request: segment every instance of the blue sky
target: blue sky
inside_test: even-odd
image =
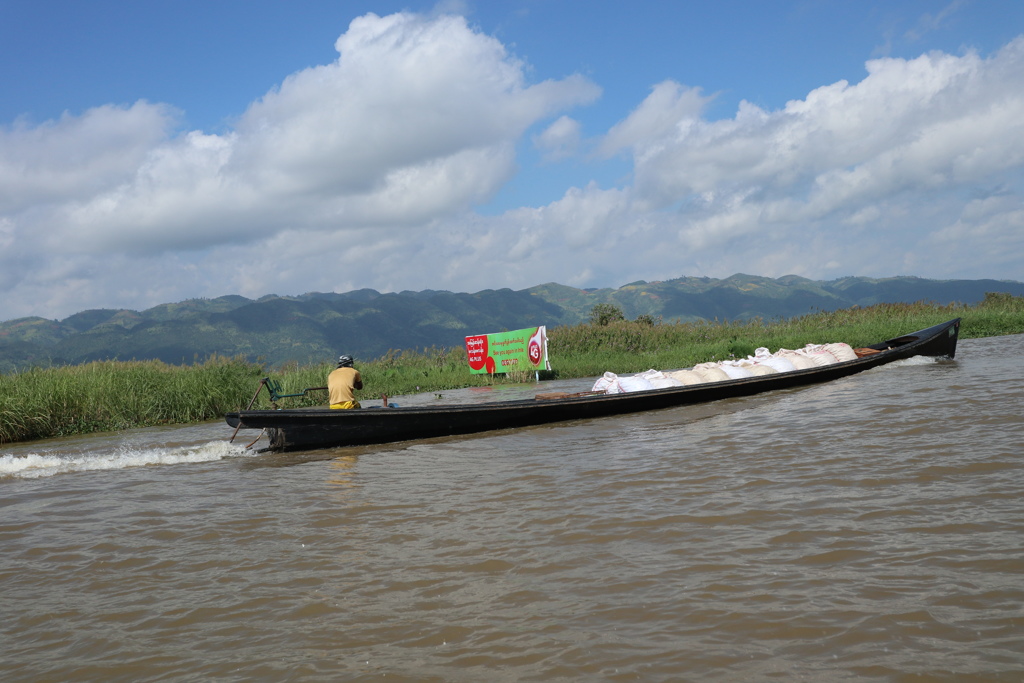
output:
[[[852,275],[1024,279],[1024,4],[962,0],[931,2],[574,2],[514,0],[507,2],[149,2],[0,1],[0,320],[35,315],[57,319],[86,308],[140,308],[188,298],[316,291],[523,288],[546,282],[601,287],[690,275],[801,275],[820,280]]]

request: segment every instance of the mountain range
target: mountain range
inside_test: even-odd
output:
[[[990,291],[1024,296],[1024,282],[989,280],[932,280],[908,276],[885,278],[850,277],[829,281],[816,281],[792,275],[774,278],[737,274],[727,278],[687,277],[653,282],[637,281],[618,288],[582,289],[551,283],[520,290],[503,289],[466,293],[433,290],[385,293],[364,289],[343,293],[309,293],[297,296],[267,295],[256,300],[234,295],[164,304],[146,310],[102,309],[82,311],[59,321],[32,317],[0,322],[0,373],[38,366],[79,364],[95,360],[160,360],[174,365],[202,361],[213,354],[261,360],[272,366],[330,361],[342,352],[363,359],[378,358],[389,351],[461,346],[465,336],[544,325],[551,327],[585,322],[594,306],[603,302],[619,307],[629,320],[644,314],[665,321],[775,319],[858,306],[898,302],[977,303]]]

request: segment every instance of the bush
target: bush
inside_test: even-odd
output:
[[[648,314],[641,314],[633,321],[637,323],[648,326],[653,326],[657,323],[654,317]]]
[[[607,326],[614,322],[622,321],[626,320],[624,314],[620,308],[610,303],[601,303],[594,306],[591,311],[589,319],[590,324],[600,326]]]

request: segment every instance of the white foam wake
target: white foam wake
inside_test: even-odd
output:
[[[939,357],[923,356],[914,356],[909,358],[895,361],[887,365],[890,367],[899,367],[925,365],[930,365],[939,363],[943,359]]]
[[[61,453],[42,451],[37,453],[0,455],[0,477],[37,478],[66,473],[103,470],[115,470],[142,466],[208,462],[227,458],[255,456],[256,452],[246,449],[241,445],[218,440],[207,443],[166,448],[152,447],[139,448],[123,445],[115,452]]]

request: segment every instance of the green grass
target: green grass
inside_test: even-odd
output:
[[[136,362],[98,362],[59,368],[39,368],[0,377],[0,443],[164,424],[201,422],[221,417],[225,411],[237,408],[242,396],[253,394],[264,368],[238,359],[212,357],[204,363],[188,366],[171,366],[158,361]]]
[[[918,304],[888,304],[829,312],[820,312],[796,318],[769,322],[757,318],[748,321],[698,322],[651,326],[644,323],[622,321],[604,326],[585,325],[557,328],[549,336],[550,355],[556,359],[560,375],[568,377],[595,376],[609,369],[619,374],[641,372],[648,369],[668,370],[689,367],[701,362],[746,357],[762,346],[774,352],[781,348],[799,348],[809,343],[845,342],[855,347],[871,344],[957,317],[964,318],[960,337],[977,337],[1024,332],[1024,297],[1010,297],[1008,301],[992,300],[973,307]]]
[[[247,408],[256,394],[255,408],[271,408],[267,389],[260,390],[259,379],[269,377],[281,382],[283,394],[298,393],[307,388],[324,386],[333,365],[289,366],[270,372],[262,365],[217,356],[191,366],[173,366],[158,362],[101,362],[58,368],[36,369],[0,376],[0,443],[166,424],[202,422],[221,418],[226,412]],[[595,377],[609,370],[623,375],[653,368],[664,370],[688,367],[701,362],[751,355],[756,347],[797,348],[809,343],[845,342],[857,348],[961,316],[961,339],[1024,333],[1024,298],[992,293],[977,305],[888,304],[816,313],[788,320],[662,324],[626,321],[560,327],[549,330],[549,352],[555,370],[541,375],[547,378]],[[373,405],[380,397],[533,380],[532,373],[493,376],[469,374],[464,348],[390,352],[381,358],[357,363],[366,386],[359,396],[364,405]],[[325,391],[312,391],[304,398],[281,399],[281,407],[321,405],[327,400]]]

